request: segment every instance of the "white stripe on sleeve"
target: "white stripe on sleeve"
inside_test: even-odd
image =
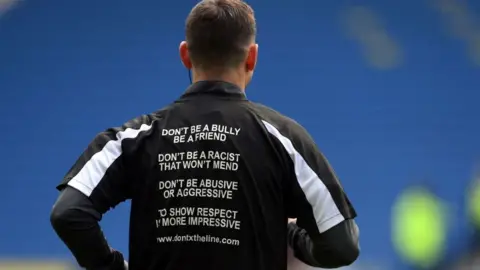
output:
[[[76,175],[69,181],[68,185],[80,191],[87,196],[90,196],[94,189],[98,185],[108,169],[122,153],[122,140],[127,139],[136,138],[140,132],[149,130],[152,126],[150,125],[142,124],[139,129],[128,128],[123,131],[118,132],[116,135],[117,140],[112,140],[107,143],[100,152],[96,153],[92,157]]]
[[[280,141],[292,160],[294,164],[295,173],[299,184],[312,208],[319,232],[321,233],[329,229],[343,221],[344,217],[339,210],[326,186],[316,173],[312,170],[299,152],[294,147],[290,139],[284,136],[271,124],[265,121],[262,121],[268,131]]]

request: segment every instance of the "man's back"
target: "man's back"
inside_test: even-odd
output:
[[[247,100],[239,88],[227,83],[199,82],[191,87],[184,96],[170,106],[149,116],[151,128],[125,146],[137,162],[140,174],[133,183],[131,228],[130,265],[133,269],[190,269],[193,260],[200,269],[284,269],[286,260],[286,199],[283,192],[291,174],[288,154],[279,150],[279,142],[272,139],[262,121],[269,117],[279,123],[283,117]]]
[[[144,122],[136,122],[137,127],[148,124],[149,129],[139,133],[137,137],[124,142],[124,152],[129,162],[135,163],[131,189],[132,207],[130,245],[130,265],[132,269],[192,269],[192,264],[203,269],[286,269],[287,228],[285,224],[288,216],[296,215],[288,208],[299,207],[296,195],[307,196],[297,180],[294,161],[284,145],[288,135],[298,142],[299,126],[291,120],[268,108],[248,101],[239,87],[223,82],[199,82],[190,87],[184,95],[173,104],[164,109],[142,118]],[[338,208],[334,202],[323,199],[323,209]]]

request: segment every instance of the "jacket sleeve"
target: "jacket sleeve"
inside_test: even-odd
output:
[[[278,124],[262,121],[268,132],[278,140],[290,158],[291,169],[287,171],[285,195],[288,206],[288,217],[297,219],[297,223],[288,225],[289,243],[293,250],[296,257],[309,265],[317,267],[332,268],[348,265],[354,262],[359,255],[358,240],[358,227],[352,219],[356,218],[356,213],[341,184],[328,162],[305,129],[295,122],[282,123]],[[339,249],[338,245],[343,245]],[[339,237],[342,241],[338,241]]]
[[[104,269],[99,266],[120,261],[121,254],[110,249],[98,224],[103,214],[123,201],[131,198],[134,189],[133,181],[139,172],[139,159],[135,155],[139,137],[151,130],[152,122],[150,116],[142,116],[132,120],[117,128],[110,128],[98,134],[88,146],[65,176],[57,188],[61,193],[53,208],[51,215],[51,222],[54,229],[76,258],[80,265],[89,269]],[[118,269],[116,268],[104,268],[108,269]]]

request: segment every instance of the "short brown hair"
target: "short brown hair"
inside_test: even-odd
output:
[[[186,39],[190,58],[194,66],[204,69],[227,68],[238,66],[246,57],[248,46],[255,40],[256,32],[256,24],[253,9],[247,4],[241,0],[203,0],[192,9],[186,21]]]

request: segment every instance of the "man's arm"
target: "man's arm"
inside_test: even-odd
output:
[[[54,229],[78,261],[79,265],[87,269],[98,270],[107,270],[126,269],[123,263],[123,258],[120,253],[111,249],[106,241],[98,223],[104,213],[126,199],[131,198],[134,188],[131,181],[138,169],[137,160],[134,155],[136,142],[143,132],[149,130],[152,125],[149,117],[143,116],[127,122],[123,127],[109,129],[97,135],[57,187],[61,193],[51,212],[51,221]]]
[[[98,223],[102,216],[95,208],[89,198],[75,188],[67,186],[61,192],[52,210],[50,218],[53,227],[57,234],[72,252],[80,266],[87,269],[124,270],[125,268],[123,256],[120,252],[112,250],[109,246]]]
[[[290,123],[287,128],[278,128],[272,124],[264,121],[264,125],[269,133],[278,139],[289,156],[292,164],[289,180],[286,185],[286,198],[289,205],[289,217],[298,219],[295,223],[288,223],[288,241],[298,259],[311,266],[326,268],[336,268],[352,264],[357,258],[359,254],[358,235],[358,227],[354,221],[356,213],[334,172],[306,130],[296,123]]]
[[[306,230],[299,227],[293,222],[288,223],[288,242],[294,251],[295,257],[310,266],[326,268],[337,268],[343,266],[349,265],[355,261],[358,257],[360,252],[358,240],[359,234],[358,227],[354,220],[350,219],[341,222],[325,232],[320,234],[319,238],[315,240],[311,239]]]

